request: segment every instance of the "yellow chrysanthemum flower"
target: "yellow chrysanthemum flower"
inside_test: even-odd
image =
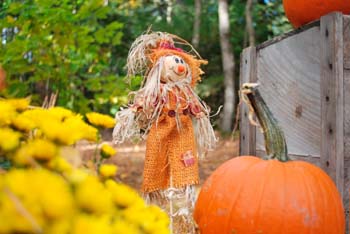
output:
[[[27,109],[29,105],[31,100],[29,99],[31,98],[18,98],[14,99],[6,99],[5,101],[14,107],[16,110],[21,111],[22,111]]]
[[[109,145],[105,143],[103,145],[102,143],[101,149],[101,153],[102,157],[107,158],[109,158],[115,155],[116,154],[116,150],[112,147]]]
[[[80,136],[78,129],[73,129],[66,125],[61,122],[49,120],[43,120],[41,124],[40,123],[40,128],[43,134],[51,140],[58,143],[65,145],[70,145],[74,144],[78,139],[79,141],[79,134]]]
[[[25,132],[28,132],[35,128],[36,125],[35,124],[31,119],[27,117],[22,114],[21,114],[17,116],[12,120],[12,126],[13,126],[18,130]]]
[[[0,233],[32,233],[36,230],[42,230],[46,223],[52,222],[56,220],[66,219],[71,219],[73,207],[73,198],[68,183],[60,176],[43,169],[30,170],[26,169],[15,169],[0,175],[0,179],[2,182],[0,185],[0,204]],[[24,207],[32,219],[31,220],[19,210],[16,201],[20,205]]]
[[[47,120],[60,122],[64,120],[66,118],[74,116],[75,114],[71,111],[62,107],[52,107],[49,109],[38,108],[27,110],[23,113],[23,115],[31,119],[38,125],[44,120]]]
[[[133,206],[129,207],[123,211],[123,217],[125,217],[127,221],[131,223],[136,224],[141,227],[141,229],[146,231],[146,233],[153,233],[158,234],[158,231],[163,230],[162,233],[166,232],[168,228],[169,222],[169,220],[165,213],[158,208],[159,207],[152,206],[138,207]]]
[[[73,205],[73,198],[71,193],[69,184],[65,181],[62,177],[58,176],[53,177],[54,173],[50,172],[48,178],[42,179],[44,181],[40,182],[38,178],[38,189],[42,189],[36,192],[40,193],[40,201],[38,202],[42,207],[46,218],[51,219],[60,219],[68,217],[72,215],[74,206]],[[45,182],[45,184],[42,183]]]
[[[114,177],[116,175],[117,171],[117,166],[116,166],[112,164],[102,164],[99,169],[100,175],[105,178]]]
[[[61,107],[52,107],[48,109],[48,112],[52,115],[59,119],[60,120],[62,120],[68,117],[70,117],[74,115],[74,114],[71,110]]]
[[[91,113],[87,113],[86,116],[89,122],[93,125],[99,127],[108,128],[112,128],[114,127],[116,123],[115,119],[107,115],[102,114],[95,112],[89,112]]]
[[[71,145],[75,143],[79,140],[84,139],[91,141],[96,141],[97,139],[98,133],[97,129],[87,124],[82,120],[80,116],[70,116],[72,117],[67,117],[64,121],[44,120],[39,124],[39,127],[46,136],[50,139],[61,144],[67,145]]]
[[[57,156],[50,160],[47,166],[50,170],[51,169],[55,171],[62,172],[71,172],[73,169],[72,165],[68,163],[65,159],[59,156]]]
[[[0,128],[0,149],[4,151],[10,151],[16,148],[19,144],[19,142],[21,135],[19,132],[15,132],[15,131],[9,128]]]
[[[103,216],[101,217],[91,215],[81,214],[74,220],[74,224],[72,232],[72,234],[113,234],[110,218],[109,220],[108,217]],[[126,234],[128,233],[124,233],[122,234]]]
[[[40,125],[42,122],[43,121],[47,120],[48,121],[53,120],[53,117],[49,115],[47,110],[46,109],[38,108],[34,108],[36,109],[32,109],[24,111],[21,115],[29,119],[34,123],[36,127]]]
[[[56,234],[71,233],[71,226],[72,221],[70,217],[65,218],[67,219],[62,219],[55,221],[49,223],[45,228],[45,234]]]
[[[82,120],[82,116],[78,115],[80,116],[74,116],[67,118],[64,122],[65,125],[71,129],[78,131],[80,140],[81,139],[84,139],[90,141],[96,142],[98,138],[98,130],[92,126],[89,125]]]
[[[17,129],[25,129],[25,122],[32,121],[31,125],[26,128],[39,128],[44,135],[53,141],[57,142],[64,145],[71,145],[77,142],[78,140],[85,139],[89,141],[97,141],[98,137],[98,130],[84,122],[81,115],[75,114],[69,110],[59,107],[53,107],[48,110],[39,108],[35,109],[28,110],[24,112],[20,115],[21,119],[15,121]]]
[[[15,107],[13,106],[9,103],[2,100],[0,100],[0,126],[10,125],[13,119],[17,114]]]
[[[140,233],[139,229],[135,224],[128,222],[124,220],[118,219],[120,220],[116,220],[113,224],[113,229],[114,233],[131,234],[138,234]]]
[[[116,182],[110,179],[105,182],[106,186],[106,187],[111,193],[113,201],[118,207],[127,207],[131,206],[144,207],[145,205],[142,198],[138,195],[138,193],[131,188],[126,185],[119,183]]]
[[[56,145],[51,142],[47,140],[41,139],[36,139],[29,141],[20,148],[15,154],[14,159],[17,164],[22,165],[27,165],[31,163],[32,159],[35,159],[41,161],[47,161],[52,158],[56,156],[58,151]]]
[[[108,212],[113,206],[110,192],[106,189],[102,183],[96,177],[92,176],[87,176],[82,182],[77,185],[75,197],[79,207],[85,211],[97,214],[102,214]]]
[[[80,169],[75,169],[69,172],[66,176],[68,180],[71,184],[76,186],[84,181],[85,181],[88,176],[91,176],[91,171],[89,171],[84,169],[78,168]]]

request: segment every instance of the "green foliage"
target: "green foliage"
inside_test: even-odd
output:
[[[8,159],[4,158],[0,158],[0,170],[7,170],[11,168],[11,163]]]
[[[91,110],[114,114],[122,104],[127,103],[127,95],[129,91],[140,87],[141,77],[132,78],[130,84],[124,80],[125,72],[124,68],[128,51],[133,41],[150,27],[155,31],[165,31],[176,34],[190,42],[193,36],[194,8],[194,0],[184,0],[180,1],[170,0],[132,0],[128,1],[118,0],[109,0],[107,6],[104,0],[5,0],[1,2],[0,21],[0,29],[6,29],[6,44],[0,43],[0,65],[4,67],[8,74],[9,87],[6,91],[6,96],[25,96],[32,94],[33,104],[40,104],[45,96],[59,91],[58,104],[83,112]],[[209,64],[202,69],[206,72],[198,89],[199,93],[211,107],[213,111],[217,110],[219,104],[223,102],[223,83],[222,66],[218,22],[218,4],[217,0],[202,1],[202,9],[199,47],[195,48],[204,58],[209,60]],[[292,29],[284,14],[281,0],[255,0],[253,6],[253,18],[257,44]],[[240,53],[247,45],[247,35],[245,17],[245,0],[230,0],[229,7],[231,30],[231,40],[234,52],[236,65],[236,84],[238,84],[239,64]]]
[[[57,91],[59,92],[58,104],[77,110],[84,113],[92,109],[104,109],[113,104],[122,104],[118,101],[112,104],[111,100],[115,100],[126,95],[127,88],[120,77],[112,71],[112,62],[113,50],[116,46],[121,44],[123,24],[115,19],[115,10],[109,5],[105,5],[103,0],[80,0],[76,1],[60,0],[38,0],[16,1],[12,0],[3,5],[1,14],[0,29],[7,29],[6,42],[0,45],[1,50],[0,57],[1,64],[7,72],[9,87],[7,91],[7,96],[25,96],[35,92],[34,101],[41,102],[44,96]]]
[[[254,10],[254,20],[258,26],[262,27],[256,27],[258,36],[258,42],[262,42],[268,39],[271,39],[276,36],[292,30],[292,27],[285,15],[283,7],[282,0],[270,0],[263,4],[257,4]]]

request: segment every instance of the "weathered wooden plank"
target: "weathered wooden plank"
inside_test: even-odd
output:
[[[322,167],[332,178],[335,182],[340,193],[343,195],[344,187],[344,114],[343,110],[344,100],[343,53],[343,16],[339,13],[332,13],[321,18],[320,34],[321,42],[321,128],[321,157]]]
[[[305,161],[310,163],[319,167],[321,167],[321,162],[320,157],[313,157],[309,156],[297,155],[289,154],[289,156],[292,160],[296,160]],[[256,155],[260,157],[264,157],[266,156],[266,152],[263,150],[257,150],[256,153],[257,153]]]
[[[249,110],[247,106],[243,104],[240,108],[240,114],[241,112],[240,120],[241,118],[240,125],[240,155],[255,155],[255,147],[256,143],[255,136],[255,126],[251,125],[248,118]],[[256,77],[256,47],[250,47],[242,51],[241,57],[240,80],[241,85],[247,82],[255,82],[257,78]]]
[[[293,160],[305,161],[317,166],[321,168],[321,162],[320,157],[312,157],[308,156],[294,155],[290,155],[290,158]]]
[[[256,46],[258,51],[259,50],[262,49],[271,45],[279,42],[283,40],[299,33],[301,33],[310,29],[311,28],[315,27],[319,27],[321,21],[317,20],[310,23],[286,33],[285,33],[280,36],[274,38]]]
[[[344,192],[343,199],[344,207],[347,212],[347,230],[349,230],[349,200],[350,178],[350,69],[345,69],[344,72]],[[350,35],[348,35],[346,39],[350,41]],[[344,39],[345,41],[345,36]]]
[[[320,156],[320,125],[321,121],[320,116],[320,36],[319,27],[313,27],[306,31],[297,34],[262,49],[258,50],[257,73],[261,93],[267,104],[278,121],[284,132],[286,137],[289,153],[295,155],[316,156]],[[257,131],[257,149],[264,150],[264,140],[260,131]]]
[[[344,34],[343,32],[344,54],[344,192],[343,199],[344,207],[346,211],[346,216],[347,230],[349,230],[349,200],[350,178],[350,16],[344,16],[343,20]]]
[[[346,15],[344,15],[343,23],[344,33],[344,41],[343,39],[344,47],[344,68],[346,69],[350,69],[350,16]]]

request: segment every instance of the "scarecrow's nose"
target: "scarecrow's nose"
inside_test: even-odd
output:
[[[181,65],[178,65],[177,70],[178,73],[181,74],[185,71],[185,66]]]

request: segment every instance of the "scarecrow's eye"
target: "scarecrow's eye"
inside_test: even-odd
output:
[[[175,62],[178,63],[179,63],[179,60],[176,56],[175,58]]]
[[[183,65],[184,63],[184,62],[181,58],[180,61]]]

